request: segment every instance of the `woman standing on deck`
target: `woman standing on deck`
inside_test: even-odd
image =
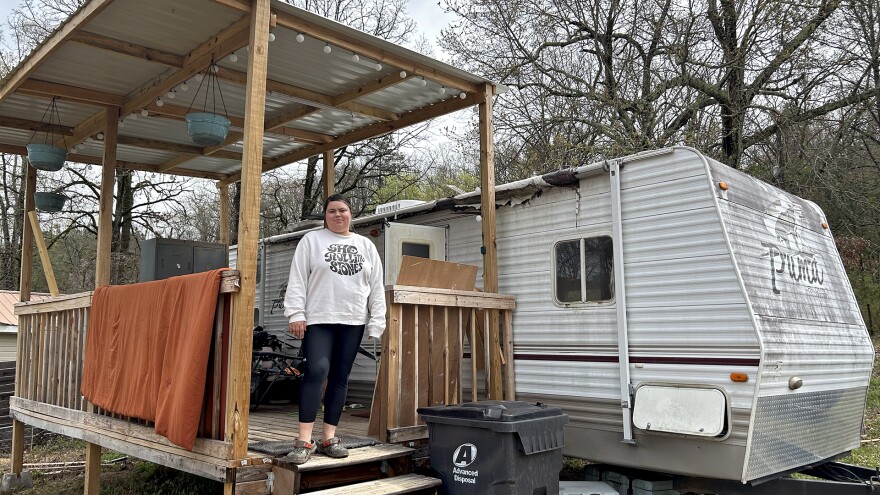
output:
[[[371,338],[380,338],[385,328],[385,305],[383,268],[377,250],[370,240],[349,230],[352,217],[350,203],[344,196],[336,194],[327,198],[324,205],[326,228],[307,233],[297,246],[292,263],[284,303],[284,313],[289,322],[289,331],[296,338],[302,339],[305,362],[305,376],[300,388],[298,439],[293,450],[284,458],[295,464],[305,463],[315,451],[336,458],[346,457],[348,452],[335,435],[346,397],[349,375],[365,330]],[[323,440],[316,443],[311,436],[321,400],[322,386],[326,378],[327,384],[324,400]]]

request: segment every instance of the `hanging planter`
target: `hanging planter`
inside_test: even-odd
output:
[[[44,212],[60,212],[63,208],[68,198],[66,195],[54,192],[35,192],[34,197],[35,205],[38,210]]]
[[[187,127],[187,131],[193,142],[201,146],[213,146],[218,145],[224,142],[228,133],[230,122],[226,117],[214,113],[196,112],[185,114]]]
[[[42,126],[46,128],[46,134],[44,143],[33,143],[34,139],[39,129],[35,129],[31,137],[31,143],[27,145],[28,159],[32,166],[40,170],[49,171],[57,171],[62,168],[67,157],[67,151],[66,147],[58,147],[51,143],[57,142],[56,135],[61,137],[62,141],[66,144],[63,133],[60,129],[61,125],[55,98],[53,98],[40,121]]]
[[[201,146],[214,146],[222,144],[226,139],[230,124],[218,79],[215,74],[220,68],[212,61],[200,83],[195,93],[185,118],[187,126],[187,132],[194,143]],[[201,90],[205,84],[205,94],[201,112],[192,112],[193,106]],[[223,109],[223,116],[217,113],[216,103],[218,95]],[[210,110],[208,100],[209,92],[211,97]]]
[[[47,171],[57,171],[61,169],[66,161],[67,153],[67,149],[47,144],[27,144],[27,150],[28,152],[27,157],[31,165],[40,170]]]

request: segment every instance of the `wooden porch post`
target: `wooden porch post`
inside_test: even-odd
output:
[[[104,144],[104,151],[99,206],[98,233],[96,259],[96,287],[110,284],[110,257],[112,233],[113,194],[114,190],[118,128],[119,112],[119,107],[106,107],[106,124]]]
[[[481,180],[481,204],[483,251],[483,281],[484,291],[491,293],[498,293],[496,230],[495,191],[494,151],[493,134],[493,107],[494,87],[487,83],[484,87],[485,100],[479,104],[480,154]],[[497,311],[490,311],[487,332],[489,348],[487,354],[491,360],[487,363],[488,394],[490,399],[502,400],[502,391],[499,324],[499,316]]]
[[[328,150],[323,153],[323,173],[322,177],[323,191],[323,197],[325,201],[330,195],[334,194],[335,173],[334,154],[334,150]]]
[[[32,263],[34,240],[32,229],[28,217],[28,213],[34,210],[34,194],[36,186],[36,169],[30,165],[26,158],[22,157],[24,167],[26,167],[25,180],[23,229],[20,277],[20,301],[24,302],[30,300],[32,278]],[[24,433],[24,424],[17,420],[13,420],[11,459],[12,463],[11,470],[15,476],[20,476],[23,468]],[[20,396],[20,386],[18,378],[15,385],[15,395]],[[22,363],[18,362],[17,367],[16,378],[20,377]],[[17,356],[21,355],[21,340],[19,336],[18,341],[19,348]]]
[[[228,246],[229,242],[229,190],[228,185],[222,184],[218,182],[217,185],[219,192],[219,241]]]
[[[246,457],[249,413],[250,375],[252,348],[253,313],[255,293],[257,247],[259,232],[259,210],[260,202],[265,101],[268,59],[268,41],[270,18],[270,0],[252,0],[247,79],[241,183],[241,205],[239,213],[237,267],[241,275],[241,290],[233,296],[233,306],[225,433],[226,441],[231,443],[230,459],[242,459]],[[233,495],[234,482],[225,483],[224,492],[228,495]]]
[[[98,233],[96,259],[96,276],[95,283],[96,287],[110,284],[110,258],[111,252],[113,197],[115,178],[116,158],[118,131],[118,123],[120,112],[119,107],[108,107],[106,109],[106,118],[103,162],[99,206]],[[89,495],[97,495],[100,491],[100,474],[101,446],[97,444],[87,443],[87,448],[85,469],[84,494]]]

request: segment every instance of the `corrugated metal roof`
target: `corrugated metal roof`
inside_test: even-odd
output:
[[[20,301],[20,291],[0,290],[0,324],[15,326],[18,326],[18,320],[14,313],[14,305]],[[31,293],[31,301],[43,300],[49,298],[49,294],[37,293]]]
[[[225,111],[219,103],[217,113],[226,113],[234,122],[225,156],[202,156],[176,164],[180,168],[223,176],[237,174],[242,163],[228,152],[240,153],[241,125],[246,112],[246,77],[249,54],[244,37],[229,37],[239,43],[217,42],[218,36],[232,26],[245,26],[250,2],[234,0],[151,0],[92,0],[86,3],[4,79],[0,91],[0,152],[23,153],[34,131],[27,129],[40,122],[53,94],[60,96],[57,104],[62,124],[80,136],[75,142],[68,137],[67,147],[85,141],[73,151],[100,163],[104,146],[98,135],[104,124],[102,113],[108,103],[126,105],[136,116],[127,116],[119,132],[122,141],[117,158],[155,170],[168,161],[179,162],[183,151],[168,144],[195,146],[189,139],[182,118],[188,107],[202,111],[207,84],[197,93],[200,82],[184,75],[207,71],[208,60],[187,56],[206,46],[222,70],[218,74]],[[488,80],[301,9],[273,0],[270,5],[277,19],[274,42],[270,43],[265,117],[267,122],[284,115],[292,118],[280,127],[268,130],[264,140],[264,160],[272,159],[271,168],[404,126],[398,123],[384,123],[405,116],[407,125],[480,102]],[[198,154],[211,155],[217,150],[197,147]],[[148,118],[138,115],[144,106],[151,110]],[[471,98],[458,100],[463,87]],[[164,106],[158,107],[152,94],[163,99]],[[238,58],[234,62],[226,55],[232,52]],[[174,89],[175,99],[164,96]],[[178,81],[186,81],[188,87],[185,91]],[[164,81],[177,78],[173,86]],[[330,43],[330,54],[323,50]]]

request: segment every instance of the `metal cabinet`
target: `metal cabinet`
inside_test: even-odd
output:
[[[141,282],[164,279],[169,277],[206,271],[228,266],[227,251],[227,246],[223,244],[181,240],[177,239],[153,238],[142,242],[139,274],[138,281]]]

